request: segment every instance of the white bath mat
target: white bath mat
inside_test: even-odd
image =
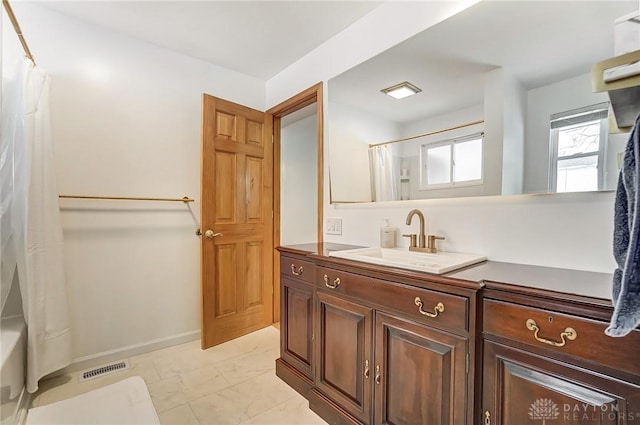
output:
[[[141,377],[135,376],[113,384],[88,392],[69,399],[43,406],[30,409],[27,416],[26,425],[159,425],[160,423],[145,383]]]

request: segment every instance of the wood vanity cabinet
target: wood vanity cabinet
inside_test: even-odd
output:
[[[483,362],[482,407],[477,423],[488,425],[544,424],[565,425],[610,424],[629,425],[640,423],[640,331],[635,331],[623,338],[611,338],[604,334],[612,309],[603,301],[581,297],[515,289],[506,285],[488,283],[483,293]]]
[[[280,358],[276,362],[276,373],[297,391],[306,396],[313,384],[314,374],[314,352],[313,348],[314,334],[314,323],[315,267],[314,263],[307,260],[306,256],[282,253],[280,261],[280,275],[281,285],[280,298],[281,306],[280,327],[281,337]]]
[[[444,276],[429,275],[315,255],[281,253],[281,357],[276,364],[276,374],[308,399],[310,407],[330,424],[421,425],[627,425],[640,424],[640,333],[639,329],[620,339],[604,335],[613,310],[608,300],[572,294],[590,286],[608,284],[608,275],[496,262],[489,262]],[[486,278],[499,275],[515,284],[497,283]],[[519,280],[531,281],[529,286],[516,285]]]
[[[467,407],[473,404],[473,381],[469,366],[473,323],[469,310],[474,292],[453,294],[445,292],[447,286],[434,284],[440,291],[398,282],[384,275],[361,274],[343,269],[318,266],[316,270],[315,345],[315,382],[309,398],[311,408],[332,424],[443,424],[456,425],[471,424],[472,412]],[[436,310],[438,305],[442,305],[442,311]]]

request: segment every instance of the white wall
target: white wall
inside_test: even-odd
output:
[[[504,117],[504,127],[502,148],[503,152],[502,171],[502,189],[501,194],[506,195],[519,194],[523,193],[524,160],[526,106],[527,94],[523,87],[518,80],[509,73],[505,73],[504,78],[504,109],[503,113]]]
[[[617,186],[618,178],[622,161],[621,155],[622,155],[629,139],[629,133],[617,133],[615,134],[609,134],[608,141],[606,159],[606,167],[605,184],[607,189],[615,190]]]
[[[317,118],[315,114],[281,128],[281,221],[281,232],[280,243],[284,245],[317,242],[317,171],[318,167],[317,130]]]
[[[16,2],[14,8],[38,65],[52,75],[53,128],[59,193],[65,194],[200,198],[200,140],[201,96],[204,92],[258,109],[265,110],[265,85],[263,81],[197,60],[65,17],[37,6]],[[60,200],[73,333],[73,354],[77,362],[98,354],[178,337],[198,338],[200,325],[199,240],[194,234],[195,225],[187,207],[179,203]],[[199,217],[198,203],[191,207]]]
[[[371,12],[342,31],[269,80],[267,84],[267,106],[272,107],[320,81],[325,81],[365,61],[389,48],[479,2],[481,0],[451,0],[447,1],[390,1],[382,4]]]
[[[368,150],[371,143],[378,143],[396,139],[399,133],[397,124],[374,115],[348,106],[333,102],[328,102],[329,106],[326,121],[331,123],[326,133],[330,166],[329,170],[330,178],[341,183],[332,187],[331,198],[335,201],[367,202],[372,199]]]
[[[406,215],[411,208],[420,208],[426,213],[428,233],[442,234],[448,238],[442,245],[443,249],[483,253],[493,260],[506,261],[605,272],[611,272],[615,264],[611,252],[613,224],[613,192],[566,194],[528,195],[355,204],[329,205],[329,180],[325,177],[325,217],[342,217],[343,236],[325,235],[325,241],[366,245],[378,245],[380,219],[389,218],[403,233]],[[317,81],[325,81],[415,33],[416,22],[412,21],[410,35],[402,28],[403,24],[393,25],[393,20],[384,23],[385,31],[379,31],[383,22],[374,20],[379,26],[371,28],[362,24],[358,33],[341,33],[288,68],[267,83],[267,105],[275,105]],[[366,50],[361,51],[354,46],[355,40],[367,40]],[[325,135],[331,130],[331,120],[325,119]],[[434,23],[418,16],[425,28]],[[389,34],[387,40],[381,40],[380,34]],[[329,161],[326,161],[325,176],[328,176]],[[330,105],[326,104],[325,117]],[[380,7],[375,11],[386,11]],[[399,37],[393,36],[398,31]]]
[[[502,67],[485,73],[484,98],[484,106],[485,132],[483,148],[484,161],[483,180],[484,184],[487,189],[486,195],[500,195],[502,192],[502,178],[503,150],[505,123],[505,106],[504,102],[505,96],[505,71]]]

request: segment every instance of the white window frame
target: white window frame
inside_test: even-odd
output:
[[[484,172],[484,153],[485,149],[484,138],[484,132],[480,132],[456,138],[430,143],[421,144],[420,149],[419,163],[420,167],[420,179],[419,190],[422,191],[432,190],[473,186],[478,186],[483,184]],[[454,155],[454,145],[472,140],[476,140],[481,139],[481,175],[479,179],[459,182],[454,181],[455,158]],[[428,184],[427,179],[426,161],[427,151],[430,149],[445,146],[450,146],[451,157],[449,183]]]
[[[606,184],[606,156],[609,127],[608,122],[608,114],[609,102],[601,103],[551,115],[550,120],[551,127],[550,132],[550,150],[549,173],[549,192],[557,193],[557,171],[558,161],[588,157],[597,155],[597,162],[598,178],[597,187],[593,190],[603,190]],[[559,132],[563,129],[580,126],[593,121],[599,121],[600,126],[599,145],[599,150],[558,157],[559,142]]]

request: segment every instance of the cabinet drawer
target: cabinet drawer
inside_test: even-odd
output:
[[[468,330],[468,299],[463,297],[373,278],[332,269],[317,267],[316,272],[316,282],[317,288],[337,294],[343,295],[388,309],[394,310],[405,316],[430,325],[437,325],[464,330]]]
[[[640,332],[635,331],[622,338],[613,338],[605,335],[604,331],[608,323],[553,311],[520,305],[511,304],[493,300],[484,300],[483,305],[484,311],[483,328],[484,334],[492,334],[525,343],[534,346],[554,350],[560,353],[578,357],[619,370],[636,374],[640,374],[640,364],[637,360],[637,354],[640,349]]]
[[[280,272],[282,276],[285,276],[312,284],[314,283],[315,273],[315,264],[311,262],[299,259],[294,257],[282,256],[280,263]]]

